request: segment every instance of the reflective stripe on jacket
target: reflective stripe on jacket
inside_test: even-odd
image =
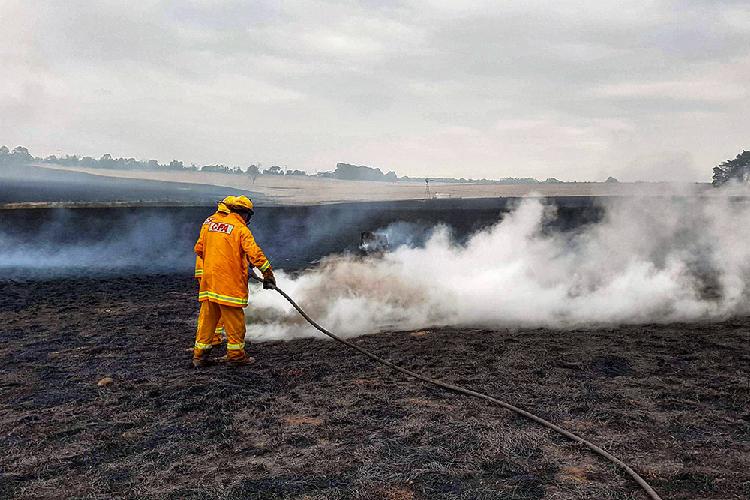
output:
[[[194,248],[195,252],[203,261],[203,272],[200,284],[199,301],[207,300],[229,306],[246,306],[248,302],[248,262],[262,271],[271,267],[269,261],[256,243],[250,230],[238,214],[218,212],[211,217],[211,222],[202,226],[199,238]]]

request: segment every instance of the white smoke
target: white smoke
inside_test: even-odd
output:
[[[184,241],[186,234],[197,234],[195,223],[176,222],[168,215],[104,212],[96,215],[76,213],[75,209],[53,211],[51,215],[33,213],[29,218],[39,217],[45,222],[33,229],[19,233],[12,231],[12,225],[0,223],[0,274],[6,277],[40,277],[118,275],[130,273],[159,272],[172,272],[176,270],[192,269],[195,259],[191,246],[175,244]],[[22,226],[29,223],[16,215],[13,222]]]
[[[750,206],[745,202],[722,197],[682,196],[668,199],[627,198],[607,204],[604,220],[571,233],[550,233],[543,230],[544,222],[554,215],[554,207],[547,206],[537,199],[527,199],[495,225],[470,237],[463,245],[453,242],[447,228],[437,228],[422,247],[402,245],[379,257],[344,256],[325,259],[319,266],[295,277],[277,271],[277,283],[326,328],[343,336],[450,325],[470,327],[537,326],[570,327],[586,325],[684,321],[721,318],[750,312],[748,284],[750,276]],[[277,293],[252,289],[248,318],[248,338],[263,340],[317,335]]]

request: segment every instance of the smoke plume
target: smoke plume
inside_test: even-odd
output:
[[[459,243],[453,240],[447,227],[437,227],[420,244],[401,234],[408,226],[393,225],[382,230],[398,243],[383,255],[370,257],[342,256],[325,258],[318,266],[294,276],[278,271],[278,284],[323,325],[344,337],[389,330],[406,330],[438,326],[481,327],[530,326],[570,327],[609,324],[629,324],[715,319],[748,312],[748,281],[750,270],[750,207],[746,202],[725,197],[682,197],[654,199],[626,198],[608,203],[603,221],[567,233],[544,231],[544,225],[554,214],[554,208],[537,199],[527,199],[497,223]],[[317,335],[278,294],[252,288],[248,319],[248,338],[273,339]]]
[[[150,213],[143,214],[129,213],[113,214],[106,210],[94,215],[83,209],[72,210],[54,210],[52,215],[36,214],[34,210],[27,212],[25,216],[14,215],[14,224],[0,224],[0,272],[5,277],[33,278],[44,277],[120,275],[131,273],[190,271],[194,263],[192,244],[200,224],[179,222],[172,217]]]

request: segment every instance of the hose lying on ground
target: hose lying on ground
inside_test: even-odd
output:
[[[643,478],[624,462],[592,443],[536,415],[510,404],[485,394],[437,380],[397,365],[353,343],[341,338],[322,327],[302,310],[293,299],[278,287],[272,286],[280,295],[284,297],[305,320],[318,330],[330,338],[359,352],[373,360],[385,365],[403,374],[417,379],[429,384],[443,388],[449,391],[482,399],[493,403],[518,414],[543,426],[553,430],[573,441],[584,445],[592,451],[624,469],[629,476],[636,481],[652,500],[662,500],[656,492]],[[262,280],[250,272],[250,277],[256,281],[261,282]]]

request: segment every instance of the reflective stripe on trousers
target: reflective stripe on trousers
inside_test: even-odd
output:
[[[221,319],[227,335],[228,350],[226,355],[230,358],[241,358],[245,356],[244,350],[246,329],[244,313],[242,307],[224,305],[209,301],[202,301],[199,315],[196,336],[196,346],[211,344]],[[193,357],[200,357],[205,350],[196,347]]]

